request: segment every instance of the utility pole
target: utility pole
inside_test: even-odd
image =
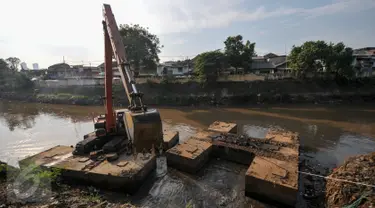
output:
[[[288,53],[287,55],[286,43],[285,45],[285,50],[286,60],[285,58],[286,67],[285,67],[287,71],[288,66],[287,68],[288,65],[287,64],[287,59]]]

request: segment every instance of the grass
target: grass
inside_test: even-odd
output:
[[[101,196],[97,193],[91,193],[83,199],[87,200],[85,201],[88,202],[100,202],[101,200]]]
[[[89,186],[89,190],[90,190],[88,195],[85,196],[84,199],[86,202],[95,202],[97,203],[101,201],[102,199],[102,198],[99,194],[98,190],[94,189],[96,188],[90,187]]]
[[[38,94],[37,97],[39,99],[57,99],[61,100],[76,99],[88,99],[88,96],[81,95],[77,95],[68,93],[60,93],[56,94]]]
[[[194,208],[192,200],[190,200],[186,206],[185,208]]]

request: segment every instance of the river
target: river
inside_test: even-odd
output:
[[[206,108],[202,109],[190,108],[159,108],[164,124],[164,128],[175,129],[180,132],[180,140],[186,139],[200,129],[205,128],[214,121],[218,120],[238,123],[240,132],[256,137],[263,137],[268,127],[279,127],[300,133],[301,152],[307,157],[316,159],[321,166],[331,168],[341,164],[349,156],[375,151],[375,107],[369,106],[342,106],[338,107],[317,105],[307,106],[289,106],[273,107],[268,106],[245,108]],[[18,160],[34,154],[57,145],[74,145],[83,138],[83,134],[93,131],[92,117],[105,111],[103,107],[94,107],[19,103],[21,102],[0,101],[0,136],[1,140],[0,153],[0,160],[16,165]],[[191,198],[198,207],[226,206],[231,207],[246,207],[253,202],[243,196],[243,186],[244,178],[240,176],[245,173],[246,167],[222,161],[215,160],[211,162],[204,174],[199,176],[192,176],[172,170],[166,175],[158,179],[148,188],[146,193],[137,199],[139,204],[152,207],[181,207]]]

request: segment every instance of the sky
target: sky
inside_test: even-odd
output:
[[[293,45],[299,45],[308,40],[322,40],[336,42],[342,41],[348,46],[355,48],[375,46],[375,0],[105,0],[31,0],[0,0],[1,9],[0,16],[0,58],[18,57],[31,68],[32,63],[37,63],[43,68],[56,63],[60,63],[64,60],[69,64],[99,65],[104,59],[104,44],[102,26],[102,3],[110,4],[118,24],[139,24],[158,36],[163,47],[160,55],[161,61],[176,60],[191,58],[202,52],[224,48],[224,40],[229,36],[242,35],[244,39],[256,43],[255,51],[260,55],[270,52],[282,55],[289,52]]]

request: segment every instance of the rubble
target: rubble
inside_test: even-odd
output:
[[[304,207],[315,208],[325,207],[324,202],[325,204],[325,194],[324,196],[326,181],[323,177],[318,177],[310,175],[302,174],[300,172],[299,179],[299,189],[300,193],[298,202],[297,207]],[[330,171],[328,167],[323,167],[317,160],[304,154],[300,154],[299,171],[310,173],[318,175],[324,175],[322,176],[328,175]]]
[[[238,136],[234,134],[221,134],[214,139],[214,145],[221,145],[220,142],[224,143],[228,146],[233,145],[244,148],[245,150],[254,154],[254,155],[273,158],[278,159],[284,161],[298,161],[298,154],[288,154],[283,150],[288,150],[289,147],[291,150],[295,150],[295,152],[298,152],[298,145],[294,144],[287,143],[275,141],[270,139],[261,139],[253,138],[243,135]]]
[[[375,152],[367,155],[361,155],[349,158],[343,165],[335,169],[334,170],[329,177],[336,179],[351,181],[353,182],[371,185],[372,187],[367,186],[353,183],[327,179],[326,190],[326,199],[327,207],[341,207],[346,205],[350,205],[359,202],[357,200],[366,195],[358,207],[373,207],[375,204],[375,190],[374,186],[375,182]]]
[[[267,138],[261,139],[249,137],[244,135],[228,134],[221,134],[220,136],[216,136],[215,140],[223,141],[224,142],[234,144],[241,146],[255,147],[256,148],[263,144],[269,144],[281,147],[295,147],[295,144],[288,143],[284,142],[280,142],[272,139],[273,138]]]

